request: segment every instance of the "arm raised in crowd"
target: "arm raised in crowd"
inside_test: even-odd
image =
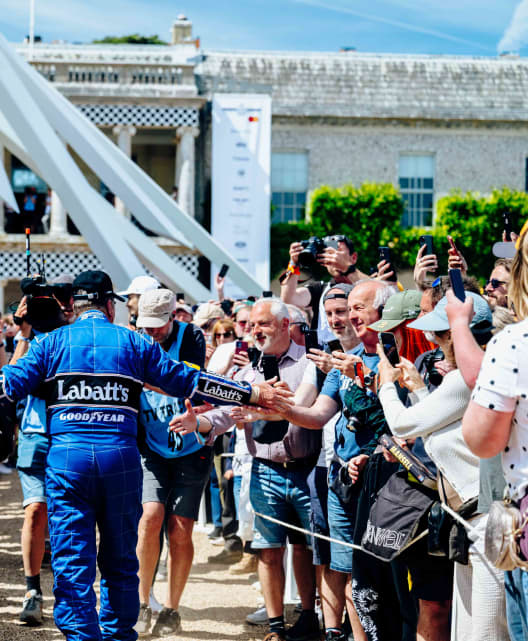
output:
[[[484,356],[484,352],[480,347],[473,336],[469,326],[474,315],[473,300],[469,295],[464,302],[460,301],[450,289],[446,294],[448,302],[446,307],[446,311],[451,331],[457,364],[467,386],[472,389],[475,387],[476,382],[482,363]]]
[[[300,242],[295,242],[290,245],[290,262],[286,273],[281,283],[281,298],[285,303],[295,305],[301,308],[305,308],[310,304],[311,298],[310,291],[305,287],[298,287],[299,276],[298,267],[298,258],[303,248]]]

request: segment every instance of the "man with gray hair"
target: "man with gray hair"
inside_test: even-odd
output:
[[[314,570],[306,537],[264,518],[260,514],[310,530],[310,496],[307,479],[318,458],[321,446],[321,433],[305,429],[285,420],[277,421],[258,420],[244,424],[246,440],[250,454],[254,457],[251,474],[250,501],[256,513],[252,549],[259,551],[258,571],[270,624],[268,641],[319,639],[319,622],[314,610],[315,596]],[[250,363],[234,377],[250,381],[261,381],[270,376],[268,369],[276,368],[280,378],[294,392],[302,381],[307,362],[304,348],[291,340],[289,332],[290,321],[287,306],[278,298],[264,298],[256,302],[250,312],[250,326],[255,345],[263,353],[256,369]],[[293,566],[303,610],[297,623],[285,633],[283,612],[284,583],[283,556],[287,538],[293,545]],[[208,443],[232,426],[234,422],[226,408],[213,410],[200,416],[200,432],[210,428]],[[191,411],[184,416],[173,419],[171,425],[184,433],[195,429],[197,420]]]

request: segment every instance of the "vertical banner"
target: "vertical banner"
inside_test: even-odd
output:
[[[217,94],[213,96],[212,167],[212,213],[211,232],[215,240],[259,282],[264,290],[269,288],[270,236],[270,170],[271,148],[271,97],[267,95]],[[226,277],[225,297],[240,298],[249,295],[260,295],[261,292],[245,292],[236,286]],[[220,269],[220,265],[214,265],[212,271],[213,278]]]

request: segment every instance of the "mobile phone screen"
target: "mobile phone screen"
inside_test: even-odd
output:
[[[399,355],[397,349],[396,342],[394,334],[387,332],[379,333],[379,339],[385,354],[387,358],[393,367],[400,363]]]
[[[466,297],[463,283],[460,269],[449,269],[449,275],[451,286],[455,295],[464,303]]]
[[[426,246],[425,255],[429,255],[434,254],[433,239],[432,235],[424,235],[420,237],[419,242],[421,248],[424,244]]]
[[[278,363],[277,359],[274,355],[264,354],[261,360],[262,364],[262,368],[265,380],[268,380],[275,377],[280,378],[279,375]]]
[[[335,351],[339,351],[343,352],[344,351],[342,346],[339,340],[335,339],[328,342],[328,346],[332,352]]]
[[[304,333],[305,341],[305,347],[306,353],[310,353],[309,350],[313,348],[320,349],[320,346],[318,342],[317,334],[317,330],[309,330]]]
[[[237,340],[235,344],[235,354],[239,354],[241,352],[247,352],[248,350],[248,342],[239,340]]]

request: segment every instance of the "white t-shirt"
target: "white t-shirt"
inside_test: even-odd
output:
[[[483,407],[502,412],[514,412],[508,444],[502,454],[502,463],[504,475],[512,499],[519,500],[524,496],[528,487],[528,319],[508,326],[492,339],[487,349],[472,397],[472,400]]]

